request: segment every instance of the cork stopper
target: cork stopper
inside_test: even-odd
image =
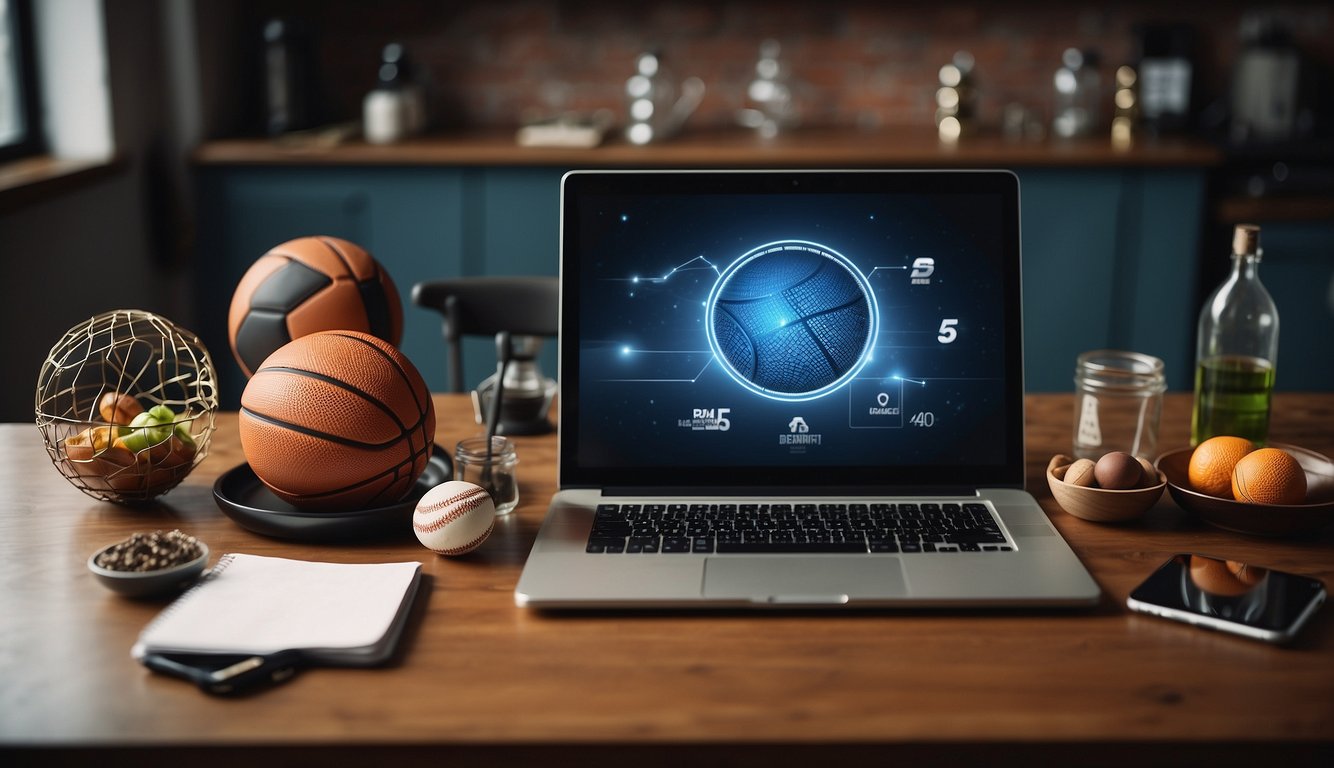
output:
[[[1260,227],[1252,224],[1239,224],[1234,228],[1233,249],[1234,254],[1257,254],[1259,247],[1259,239]]]

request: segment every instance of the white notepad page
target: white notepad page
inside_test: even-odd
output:
[[[136,659],[149,652],[170,653],[268,654],[286,650],[302,650],[330,662],[356,663],[359,657],[381,655],[397,618],[408,610],[410,596],[414,593],[421,563],[347,564],[303,561],[244,554],[225,554],[202,581],[166,608],[142,633],[131,652]]]

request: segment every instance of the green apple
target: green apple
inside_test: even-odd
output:
[[[136,416],[131,422],[129,432],[123,435],[120,439],[125,448],[135,453],[159,444],[169,439],[173,433],[172,423],[176,414],[168,407],[159,405]]]

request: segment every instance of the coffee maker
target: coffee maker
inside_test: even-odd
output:
[[[482,381],[471,394],[478,424],[487,423],[497,391],[500,397],[498,421],[494,433],[508,436],[545,434],[554,428],[548,417],[557,389],[556,381],[543,375],[538,365],[537,359],[543,340],[540,336],[497,334],[497,371]]]

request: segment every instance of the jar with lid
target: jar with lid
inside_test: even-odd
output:
[[[498,516],[509,514],[518,505],[519,495],[515,471],[518,460],[514,444],[503,436],[494,436],[490,438],[488,451],[488,439],[482,436],[460,440],[456,447],[454,458],[456,478],[482,487],[490,494]]]
[[[1077,458],[1097,459],[1108,452],[1121,451],[1150,460],[1158,456],[1158,436],[1163,394],[1166,388],[1162,359],[1136,352],[1115,350],[1094,350],[1079,355],[1076,363],[1073,455]]]

